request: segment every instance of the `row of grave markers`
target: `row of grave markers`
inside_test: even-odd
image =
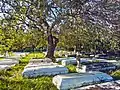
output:
[[[72,74],[68,72],[68,70],[65,66],[69,64],[76,64],[77,62],[75,58],[73,57],[69,57],[67,58],[62,58],[56,59],[57,62],[61,61],[62,63],[62,65],[60,65],[57,63],[53,63],[51,59],[47,58],[43,59],[31,59],[29,63],[25,66],[23,71],[22,74],[25,77],[32,78],[30,77],[47,76],[54,76],[52,81],[55,86],[59,89],[62,90],[72,89],[79,90],[83,90],[79,87],[85,86],[83,85],[88,85],[104,82],[108,82],[109,80],[109,82],[113,81],[113,78],[109,75],[105,73],[99,72],[85,72],[85,70],[84,69],[84,73],[79,72],[79,69],[78,72],[80,73],[72,73]],[[6,58],[5,59],[0,61],[0,68],[1,70],[8,69],[15,65],[19,63],[20,55],[18,56],[13,56]],[[88,62],[92,60],[88,58],[87,58],[81,58],[82,63],[83,62]],[[104,61],[106,61],[102,59],[98,59],[103,62]],[[115,59],[114,62],[116,62]],[[78,88],[78,89],[76,89],[74,88]]]
[[[104,82],[113,81],[113,78],[109,75],[105,73],[99,72],[92,72],[76,73],[72,73],[72,74],[68,72],[68,70],[65,66],[61,65],[56,64],[58,63],[53,63],[51,59],[45,58],[47,59],[31,59],[27,66],[25,66],[24,71],[23,70],[22,74],[24,77],[32,78],[30,77],[46,76],[54,76],[53,79],[53,84],[60,90],[66,90],[75,88],[80,87],[86,85],[94,84]],[[64,57],[63,61],[65,59]]]

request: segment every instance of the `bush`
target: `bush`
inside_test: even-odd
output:
[[[70,73],[75,73],[76,71],[76,66],[75,66],[71,64],[66,66],[68,69]]]

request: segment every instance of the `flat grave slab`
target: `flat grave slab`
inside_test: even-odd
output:
[[[22,56],[23,57],[29,54],[29,52],[14,52],[12,53],[16,56]]]
[[[10,59],[17,60],[19,61],[21,57],[19,56],[9,56],[11,57],[6,57],[6,59]]]
[[[15,66],[15,64],[10,64],[12,65],[0,65],[0,70],[8,69],[12,67],[13,66]]]
[[[62,60],[61,63],[64,67],[65,66],[71,64],[77,64],[77,63],[76,59],[70,59],[68,60]]]
[[[22,73],[23,76],[26,77],[31,77],[44,76],[48,76],[52,75],[63,74],[68,73],[68,69],[65,67],[61,65],[59,65],[56,63],[51,62],[51,60],[46,59],[48,60],[40,59],[33,59],[31,60],[30,60],[29,64],[25,66],[24,71]]]
[[[61,62],[63,60],[75,59],[77,58],[74,57],[67,57],[63,58],[56,58],[56,62]]]
[[[108,62],[113,63],[117,63],[117,61],[116,60],[112,60],[100,59],[95,59],[85,58],[81,58],[81,63],[94,62],[102,62],[100,63],[105,62],[107,62],[110,63]],[[61,61],[62,65],[65,66],[71,64],[77,64],[76,58],[68,58],[70,59],[65,59]]]
[[[91,63],[87,65],[86,66],[86,71],[108,71],[117,69],[117,66],[111,63],[107,62],[95,62]]]
[[[44,58],[46,59],[32,59],[31,58],[30,63],[46,63],[44,62],[48,63],[52,62],[52,60],[48,58]]]
[[[58,75],[54,77],[53,78],[53,83],[56,87],[57,86],[58,89],[62,90],[66,90],[79,87],[86,85],[89,85],[102,82],[112,81],[114,79],[112,77],[105,73],[99,72],[91,72],[89,73],[75,73],[62,75]]]
[[[76,58],[69,58],[71,59],[62,60],[61,62],[63,66],[65,66],[71,64],[77,64]],[[81,58],[81,63],[92,62],[92,59],[88,58]]]
[[[19,61],[11,59],[2,59],[4,60],[0,61],[0,65],[7,65],[18,64],[19,62]]]
[[[44,62],[46,63],[29,63],[29,64],[24,67],[26,68],[35,67],[46,66],[57,65],[59,64],[55,63],[50,62],[52,63],[48,63]]]
[[[15,59],[9,59],[11,58],[7,59],[9,58],[4,58],[4,59],[0,61],[0,70],[8,69],[12,67],[13,66],[14,66],[19,63],[19,61]]]
[[[120,90],[120,80],[116,80],[116,81],[107,82],[93,85],[85,86],[80,88],[72,89],[70,90]]]
[[[26,77],[31,77],[44,76],[49,76],[53,75],[62,74],[68,73],[68,69],[65,67],[61,65],[51,64],[52,65],[48,64],[50,65],[45,64],[47,65],[33,66],[35,67],[31,66],[29,67],[28,65],[27,69],[26,67],[22,73],[23,76]]]

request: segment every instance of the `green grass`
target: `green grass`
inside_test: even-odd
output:
[[[3,60],[5,58],[1,57],[0,56],[0,60]]]
[[[70,73],[76,73],[76,66],[71,64],[66,66],[68,69]]]
[[[45,55],[42,53],[32,53],[28,54],[26,57],[22,57],[21,61],[20,59],[20,63],[28,63],[30,59],[35,58],[33,59],[38,59],[45,58]]]
[[[39,58],[37,57],[42,58],[44,58],[44,54],[40,53],[32,53],[26,56],[27,57],[22,57],[19,64],[15,66],[8,70],[0,71],[0,90],[57,90],[57,88],[53,85],[52,81],[52,77],[44,76],[45,77],[30,78],[32,79],[24,78],[22,76],[22,72],[24,68],[28,63],[31,58],[37,58],[35,57]]]
[[[120,79],[120,70],[115,70],[117,71],[112,72],[111,76],[115,79],[117,80]]]

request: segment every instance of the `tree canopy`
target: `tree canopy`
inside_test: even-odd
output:
[[[119,24],[120,18],[119,19],[120,13],[120,1],[118,0],[1,0],[0,3],[0,7],[1,18],[0,22],[2,30],[11,30],[13,32],[19,32],[20,35],[17,38],[19,42],[20,48],[21,47],[26,47],[29,45],[27,43],[31,44],[32,47],[37,47],[37,44],[41,46],[46,45],[45,39],[46,41],[47,39],[48,50],[47,57],[52,58],[53,58],[55,49],[59,42],[59,46],[63,46],[72,47],[80,45],[80,47],[84,45],[83,49],[85,48],[90,51],[92,51],[89,49],[104,49],[115,48],[119,49],[119,42],[120,44],[119,38],[120,22]],[[24,45],[20,44],[20,42],[28,42]],[[27,37],[26,41],[23,39]],[[20,36],[22,38],[19,40]],[[27,39],[30,38],[32,39]]]

